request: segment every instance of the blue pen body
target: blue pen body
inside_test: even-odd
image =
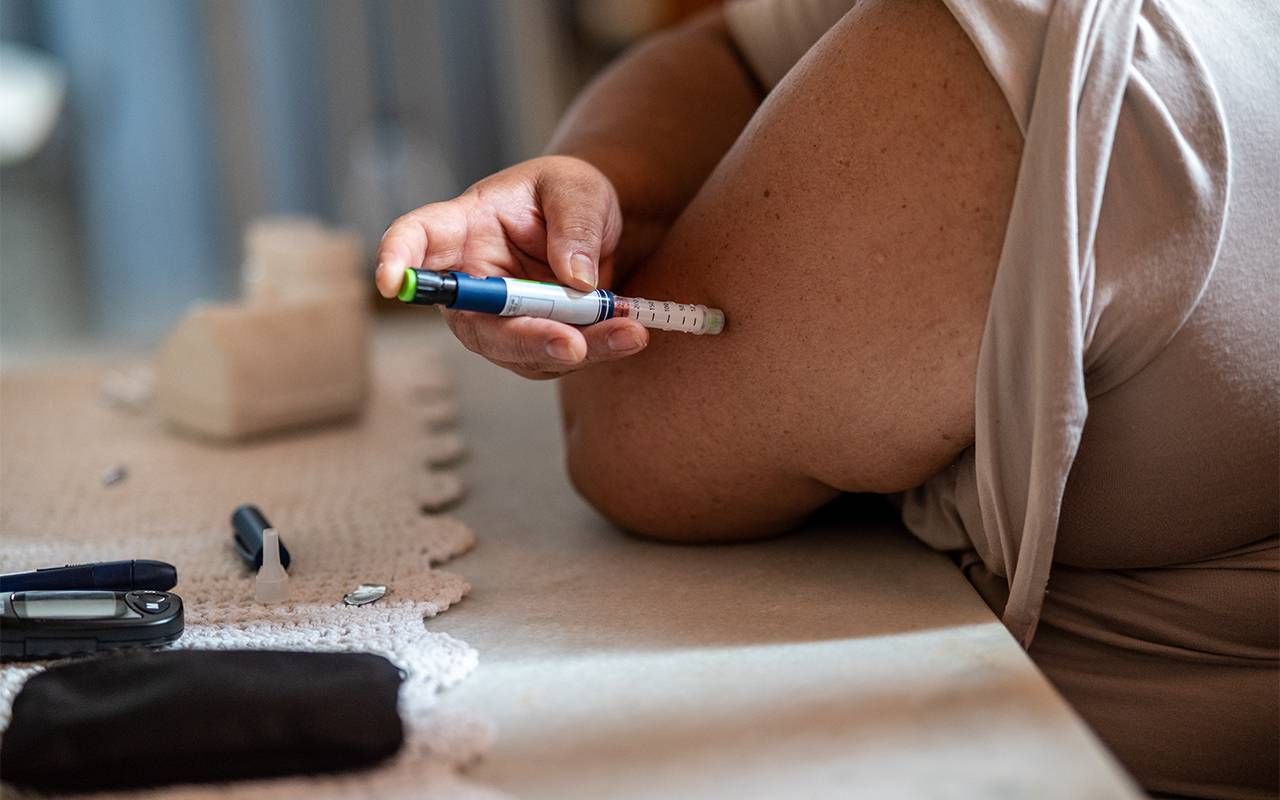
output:
[[[496,314],[500,314],[507,303],[509,293],[506,282],[503,278],[497,277],[477,278],[461,273],[454,272],[450,274],[457,282],[457,291],[455,299],[448,307],[456,309]]]

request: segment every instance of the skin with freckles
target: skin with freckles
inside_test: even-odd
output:
[[[408,264],[611,288],[621,294],[693,302],[726,310],[728,329],[714,338],[649,332],[627,319],[578,328],[547,320],[445,312],[452,330],[468,348],[528,378],[565,377],[561,383],[569,472],[580,492],[604,514],[633,533],[679,540],[726,539],[780,533],[841,491],[897,491],[920,484],[972,443],[975,360],[1018,167],[1021,139],[1003,98],[969,41],[941,4],[922,0],[866,0],[845,16],[763,101],[717,10],[639,47],[593,83],[566,116],[547,156],[515,165],[476,184],[457,199],[416,209],[391,224],[379,248],[378,287],[393,297]]]
[[[659,336],[639,355],[564,378],[562,388],[570,473],[582,494],[622,527],[661,539],[708,540],[767,535],[785,530],[840,491],[894,492],[916,486],[942,469],[973,441],[976,357],[1017,172],[1022,139],[1000,92],[964,34],[940,4],[869,2],[854,8],[776,87],[655,252],[618,288],[623,294],[683,298],[725,309],[729,327],[718,337]]]
[[[391,296],[406,263],[554,277],[572,285],[595,281],[622,294],[699,303],[724,309],[728,326],[719,337],[654,333],[635,350],[609,350],[608,338],[627,330],[609,323],[580,330],[545,321],[451,314],[454,333],[474,351],[530,377],[559,376],[569,472],[578,489],[602,514],[632,533],[678,542],[734,540],[783,533],[841,491],[896,492],[936,476],[973,444],[976,361],[1019,167],[1022,140],[1000,90],[952,15],[936,0],[860,0],[764,99],[717,9],[626,54],[578,98],[544,157],[502,171],[451,203],[424,207],[395,223],[383,241],[379,286]],[[1031,656],[1115,753],[1152,790],[1190,796],[1275,797],[1275,531],[1248,461],[1201,448],[1203,410],[1222,404],[1224,430],[1238,426],[1255,361],[1246,305],[1227,298],[1249,292],[1223,273],[1246,265],[1228,258],[1215,266],[1217,282],[1166,352],[1118,390],[1090,397],[1090,421],[1067,488],[1052,580]],[[981,561],[969,559],[966,575],[998,614],[1007,600],[1008,583]],[[1186,497],[1204,493],[1204,523],[1187,523]],[[598,257],[596,275],[573,272],[575,252]],[[1256,94],[1256,83],[1228,70],[1220,74]],[[1221,340],[1206,314],[1239,335]]]

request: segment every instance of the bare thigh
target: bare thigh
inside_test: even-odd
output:
[[[659,537],[709,539],[769,534],[783,529],[840,491],[896,491],[918,484],[948,464],[972,442],[974,378],[978,348],[1016,176],[1022,140],[1001,93],[965,35],[942,6],[932,0],[864,2],[843,19],[774,90],[654,255],[619,291],[626,294],[701,302],[725,308],[730,326],[720,337],[658,336],[641,356],[584,372],[562,382],[570,472],[585,496],[624,527]]]

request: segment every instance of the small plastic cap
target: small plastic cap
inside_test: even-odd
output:
[[[402,302],[409,302],[413,300],[416,294],[417,288],[417,272],[412,268],[406,268],[402,280],[402,284],[397,296]]]
[[[262,564],[257,574],[255,585],[255,598],[258,603],[273,604],[285,602],[288,598],[289,590],[289,577],[280,560],[280,549],[278,533],[272,528],[268,528],[263,534]]]
[[[725,315],[720,309],[709,308],[706,312],[702,329],[702,333],[714,335],[722,332],[725,326]]]
[[[177,584],[177,572],[174,566],[164,562],[142,559],[133,561],[133,584],[135,588],[141,588],[164,591],[172,589]]]

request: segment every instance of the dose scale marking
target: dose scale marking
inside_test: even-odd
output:
[[[612,318],[633,319],[645,327],[703,335],[718,335],[725,327],[725,315],[721,310],[701,305],[623,297],[602,289],[584,292],[555,284],[504,277],[477,278],[458,272],[441,273],[417,268],[407,270],[398,297],[403,302],[421,305],[442,305],[449,308],[508,316],[525,316],[545,318],[579,326],[593,324]]]

